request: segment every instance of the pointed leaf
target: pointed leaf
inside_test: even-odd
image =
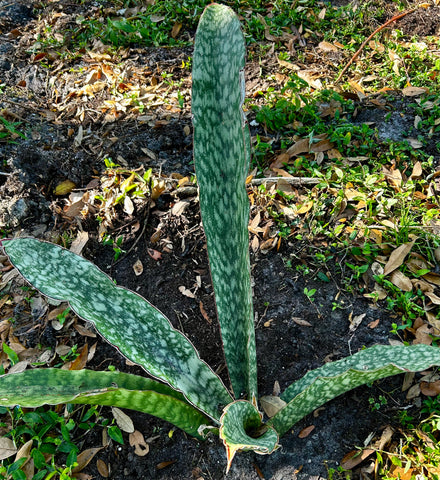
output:
[[[11,240],[3,241],[4,249],[11,262],[25,278],[31,284],[45,295],[54,299],[68,302],[77,315],[95,324],[98,331],[112,344],[118,347],[123,355],[141,366],[152,375],[168,383],[174,388],[183,392],[188,400],[213,418],[219,420],[219,404],[229,404],[230,396],[218,376],[201,360],[193,346],[185,336],[173,328],[168,319],[141,296],[127,289],[116,286],[112,280],[97,267],[85,259],[59,246],[29,238]]]
[[[260,454],[269,454],[278,448],[278,436],[276,432],[273,428],[262,425],[260,414],[254,405],[247,401],[241,400],[232,403],[226,407],[221,418],[220,436],[226,448],[228,465],[227,470],[228,472],[236,452],[252,450]],[[263,428],[263,433],[259,432],[259,428]],[[255,436],[249,436],[253,432]]]
[[[11,406],[18,404],[24,407],[34,408],[46,404],[56,404],[65,403],[113,406],[135,410],[153,415],[174,424],[191,435],[200,437],[197,430],[202,425],[209,424],[210,420],[186,401],[183,395],[169,387],[154,380],[135,375],[118,372],[99,372],[88,370],[70,371],[50,368],[30,370],[20,373],[0,376],[0,405]]]
[[[413,241],[401,245],[392,252],[386,265],[385,264],[383,275],[387,275],[402,265],[406,256],[411,250],[415,242]]]
[[[440,365],[440,348],[423,345],[403,346],[389,346],[379,345],[361,351],[351,356],[338,361],[329,363],[317,369],[310,371],[302,378],[288,387],[281,395],[281,399],[287,402],[287,406],[280,410],[268,423],[281,435],[302,418],[323,404],[339,395],[359,386],[386,377],[409,371],[422,371],[434,365]]]
[[[236,397],[247,393],[249,399],[255,399],[257,392],[255,343],[250,276],[248,223],[249,219],[249,204],[245,184],[250,158],[250,135],[242,107],[245,94],[244,75],[245,45],[238,18],[231,9],[223,5],[211,4],[205,10],[201,18],[196,36],[192,77],[193,81],[192,106],[194,129],[194,154],[196,171],[200,192],[200,202],[203,224],[207,240],[211,272],[226,360],[233,389]]]

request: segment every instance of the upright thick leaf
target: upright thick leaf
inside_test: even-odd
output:
[[[210,419],[204,415],[185,400],[184,396],[171,388],[154,380],[135,375],[116,372],[99,372],[87,370],[72,371],[56,369],[36,369],[14,374],[0,376],[0,406],[13,406],[17,404],[23,407],[33,408],[46,404],[54,404],[65,403],[114,406],[131,409],[147,413],[168,421],[185,431],[189,434],[201,438],[197,430],[201,425],[210,424]]]
[[[72,309],[81,317],[94,323],[98,331],[112,344],[118,347],[123,355],[144,368],[148,373],[164,381],[183,393],[188,400],[217,421],[220,417],[219,409],[230,402],[231,398],[218,376],[201,360],[190,341],[181,333],[174,329],[167,318],[138,294],[118,286],[97,267],[85,259],[58,246],[31,238],[3,241],[4,248],[12,263],[29,283],[48,297],[69,302]]]
[[[194,129],[194,154],[196,171],[200,192],[200,202],[203,224],[207,240],[211,272],[226,360],[235,397],[247,393],[249,400],[254,400],[257,394],[255,340],[250,279],[248,223],[249,217],[249,205],[245,185],[245,181],[249,166],[250,150],[250,138],[242,107],[244,99],[244,79],[245,47],[239,21],[231,9],[223,5],[211,4],[205,10],[201,18],[196,36],[192,76],[193,83],[192,106]]]
[[[281,394],[281,399],[288,403],[269,422],[281,436],[293,425],[309,413],[328,401],[339,395],[359,386],[383,378],[410,371],[422,371],[434,365],[440,365],[440,348],[423,345],[405,346],[391,346],[379,345],[361,351],[351,356],[338,361],[329,363],[308,373],[290,386]]]

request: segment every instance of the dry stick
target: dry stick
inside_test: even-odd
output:
[[[267,177],[263,178],[251,179],[251,185],[259,185],[269,183],[276,183],[281,180],[285,182],[295,186],[310,185],[314,185],[320,183],[320,179],[312,177]]]
[[[356,59],[359,55],[367,43],[379,32],[385,28],[392,23],[417,10],[417,8],[409,10],[393,17],[375,30],[361,45],[357,52],[353,56],[341,72],[335,82],[336,85],[341,78]]]

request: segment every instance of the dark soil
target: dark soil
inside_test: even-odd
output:
[[[124,237],[123,248],[130,252],[114,265],[112,248],[98,242],[98,223],[95,218],[71,219],[62,214],[66,197],[54,196],[53,189],[67,178],[83,189],[103,173],[103,157],[122,158],[127,169],[150,168],[167,176],[176,172],[185,176],[193,172],[191,122],[188,106],[178,110],[162,105],[141,120],[130,112],[111,122],[91,104],[80,121],[76,116],[78,106],[51,114],[61,100],[51,99],[46,70],[37,62],[31,61],[25,47],[40,15],[49,15],[55,11],[76,15],[92,7],[93,2],[84,1],[80,6],[64,0],[49,4],[52,12],[42,10],[39,2],[0,2],[0,79],[9,89],[0,96],[0,106],[10,112],[10,121],[23,121],[27,139],[0,145],[4,169],[0,178],[0,226],[12,234],[28,234],[51,240],[59,239],[65,233],[74,236],[81,228],[89,233],[90,238],[82,254],[97,264],[120,284],[141,294],[168,316],[175,327],[181,329],[195,345],[204,360],[227,381],[209,274],[206,250],[196,194],[190,190],[184,195],[189,204],[183,213],[174,216],[171,209],[180,198],[176,190],[168,189],[152,208],[139,202],[132,217],[118,211],[113,230]],[[311,369],[346,356],[366,346],[388,343],[392,320],[387,312],[356,293],[348,294],[343,289],[342,259],[337,256],[324,272],[332,280],[327,283],[299,274],[295,267],[310,262],[301,253],[308,245],[284,242],[278,251],[258,252],[252,256],[260,396],[272,394],[275,382],[283,389]],[[409,406],[400,392],[402,378],[396,377],[368,387],[359,388],[329,403],[302,421],[281,440],[282,448],[269,457],[247,453],[237,455],[227,478],[234,479],[310,480],[328,477],[327,468],[335,468],[347,453],[394,421],[397,409]],[[177,430],[170,436],[170,425],[143,414],[127,411],[139,431],[151,441],[149,455],[136,457],[126,438],[123,446],[114,443],[99,452],[83,472],[100,479],[95,459],[103,459],[109,467],[112,479],[220,479],[225,477],[225,451],[216,437],[201,444]],[[359,103],[357,122],[375,121],[379,129],[379,141],[393,138],[414,123],[414,115],[404,99],[396,97],[390,108],[396,113],[391,124],[382,109]],[[43,319],[33,319],[38,328],[26,334],[27,315],[16,310],[16,334],[25,347],[55,346],[70,333],[70,344],[83,344],[88,340],[74,331],[56,331]],[[179,65],[192,53],[190,49],[135,49],[127,52],[124,60],[146,70],[179,72]],[[139,367],[127,366],[124,358],[106,342],[99,341],[95,356],[86,368],[106,369],[110,364],[121,370],[143,374]],[[433,17],[413,18],[408,15],[402,27],[413,34],[416,21],[419,35],[439,33]],[[101,432],[91,431],[84,438],[80,449],[101,446]],[[387,395],[389,403],[378,412],[371,412],[369,399]],[[193,289],[198,277],[202,280],[192,299],[179,292],[180,285]],[[358,329],[350,330],[350,317],[366,313]],[[137,278],[131,266],[140,259],[145,272]],[[77,145],[74,141],[81,123],[87,140]],[[256,85],[255,65],[248,64],[249,84]],[[316,427],[306,438],[299,438],[298,433],[310,424]],[[312,304],[304,294],[304,287],[317,289]],[[155,261],[149,254],[149,249],[161,250],[162,258]],[[161,239],[158,243],[151,237],[160,225]],[[206,311],[207,319],[200,311],[200,301]],[[65,69],[81,66],[72,61]],[[314,275],[319,267],[309,265]],[[104,409],[104,415],[111,417],[111,411]],[[190,79],[182,77],[184,86]],[[298,324],[298,319],[311,325]],[[335,301],[343,307],[335,309]]]

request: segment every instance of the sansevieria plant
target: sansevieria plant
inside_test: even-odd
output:
[[[211,3],[202,15],[196,37],[193,65],[194,152],[204,230],[206,234],[211,272],[226,361],[231,385],[230,390],[200,357],[190,341],[173,327],[165,316],[138,294],[118,286],[89,261],[56,245],[30,238],[3,239],[3,247],[11,262],[29,283],[48,297],[68,302],[77,315],[93,323],[98,331],[126,357],[141,366],[155,379],[117,372],[73,371],[40,368],[0,377],[0,405],[30,407],[60,403],[109,405],[138,410],[165,419],[201,440],[210,432],[218,432],[226,448],[228,470],[236,451],[251,450],[261,454],[269,454],[279,447],[279,437],[306,415],[327,401],[357,386],[407,371],[421,371],[440,363],[440,349],[424,345],[406,346],[376,346],[309,372],[280,395],[280,408],[273,417],[265,420],[258,407],[256,360],[248,243],[248,224],[249,208],[245,185],[250,156],[250,136],[243,111],[245,46],[238,18],[229,7]]]

